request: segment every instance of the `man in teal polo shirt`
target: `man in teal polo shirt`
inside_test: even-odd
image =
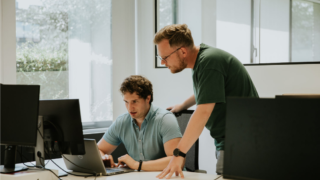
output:
[[[151,104],[153,100],[153,92],[151,82],[142,76],[134,75],[125,79],[121,86],[120,90],[128,112],[118,117],[107,130],[103,137],[98,143],[98,147],[100,151],[102,158],[110,161],[112,167],[125,165],[132,169],[137,169],[153,171],[162,170],[167,166],[173,154],[173,150],[178,144],[182,136],[180,130],[176,117],[170,111],[156,107]],[[118,159],[118,164],[114,163],[112,155],[110,155],[117,147],[121,143],[123,143],[128,153]]]
[[[210,135],[214,138],[216,147],[216,156],[217,160],[216,169],[217,174],[223,173],[223,159],[225,131],[226,109],[226,97],[259,97],[256,89],[248,73],[240,61],[232,55],[222,50],[211,47],[205,44],[201,44],[195,47],[191,33],[186,24],[176,24],[174,25],[169,25],[157,32],[154,38],[154,42],[157,46],[158,52],[158,57],[165,66],[169,68],[172,73],[177,73],[186,68],[191,68],[192,72],[193,88],[194,94],[181,104],[176,105],[168,108],[173,112],[177,112],[190,107],[196,104],[197,106],[190,120],[183,137],[177,147],[178,151],[185,153],[189,150],[194,143],[199,137],[204,127],[210,130]],[[173,173],[180,174],[183,178],[183,174],[180,167],[183,162],[184,158],[178,155],[173,157],[168,166],[157,177],[161,178],[165,177],[170,178]],[[212,150],[212,155],[214,154],[214,150]]]

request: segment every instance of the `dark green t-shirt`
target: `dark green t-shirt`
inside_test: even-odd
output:
[[[242,63],[234,56],[222,50],[203,44],[201,44],[199,52],[192,72],[194,93],[197,105],[211,103],[216,103],[213,111],[205,127],[210,131],[210,135],[215,139],[215,143],[217,150],[224,150],[225,125],[226,115],[226,97],[258,97],[258,94],[254,85],[248,73]]]

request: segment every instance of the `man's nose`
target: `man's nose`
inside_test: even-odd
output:
[[[129,111],[132,111],[134,108],[132,104],[130,102],[128,106]]]
[[[166,64],[166,60],[161,60],[161,65],[165,65]]]

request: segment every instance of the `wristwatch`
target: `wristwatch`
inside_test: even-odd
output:
[[[186,157],[186,154],[182,152],[177,148],[175,150],[174,148],[173,155],[177,157],[180,156],[184,158]]]

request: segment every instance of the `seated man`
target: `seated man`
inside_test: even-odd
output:
[[[170,111],[156,107],[151,104],[153,100],[153,93],[151,81],[141,76],[134,75],[125,79],[121,86],[120,90],[122,94],[128,112],[118,117],[112,124],[98,143],[98,147],[102,156],[103,160],[110,160],[111,167],[113,167],[126,164],[130,169],[138,169],[141,160],[141,170],[152,171],[162,170],[167,166],[173,155],[173,151],[177,146],[182,136],[180,130],[176,117]],[[120,143],[123,143],[127,150],[128,154],[118,158],[118,165],[114,163],[111,153],[115,150]]]

